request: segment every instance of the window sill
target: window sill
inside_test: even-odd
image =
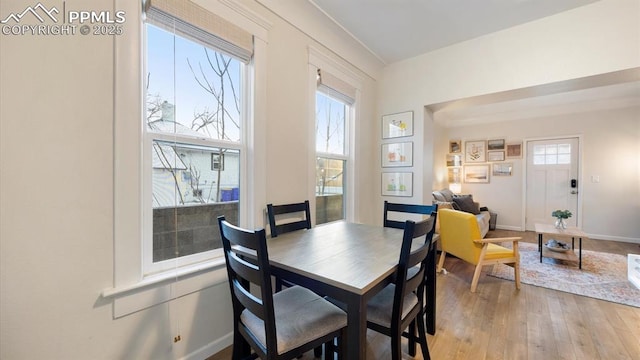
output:
[[[100,293],[104,299],[113,299],[114,305],[114,318],[118,318],[201,290],[225,282],[227,277],[224,258],[217,259],[146,277],[138,282],[132,284],[105,289]]]

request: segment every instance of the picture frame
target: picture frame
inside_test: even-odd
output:
[[[413,135],[413,110],[404,112],[386,115],[382,116],[382,138],[384,139],[404,137],[411,136]]]
[[[447,172],[448,182],[449,184],[456,183],[461,183],[462,181],[462,168],[460,167],[449,167]]]
[[[402,142],[400,143],[388,143],[382,144],[382,167],[409,167],[413,165],[413,142]]]
[[[465,141],[465,163],[478,163],[486,161],[486,140],[478,140],[474,141]]]
[[[505,154],[507,159],[511,158],[512,159],[517,158],[521,158],[522,156],[522,143],[520,142],[518,143],[507,143],[506,146],[506,154]]]
[[[503,139],[491,139],[487,141],[487,150],[490,151],[501,150],[505,150],[505,140]]]
[[[462,155],[460,154],[447,154],[446,157],[446,166],[450,167],[455,166],[461,166],[462,164]]]
[[[511,176],[513,171],[513,163],[494,163],[492,167],[492,176]]]
[[[462,151],[462,144],[461,140],[450,140],[449,143],[449,153],[454,154],[463,152]]]
[[[413,172],[382,172],[382,196],[388,196],[411,197],[413,192]]]
[[[505,159],[505,151],[489,151],[488,154],[488,161],[492,162],[499,161],[504,161]]]
[[[489,164],[484,164],[480,165],[464,165],[464,183],[489,183],[490,177],[489,168]]]

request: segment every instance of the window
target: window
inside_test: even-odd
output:
[[[268,33],[255,12],[235,2],[208,2],[205,8],[189,1],[177,0],[144,0],[144,7],[137,1],[117,0],[118,8],[126,12],[129,19],[139,18],[140,22],[132,25],[120,36],[114,38],[114,204],[114,284],[102,292],[103,297],[113,299],[114,317],[118,318],[226,281],[222,251],[215,248],[215,242],[205,245],[192,243],[193,254],[185,255],[186,249],[163,252],[154,250],[154,225],[177,224],[176,230],[168,226],[156,232],[156,244],[176,243],[177,232],[185,229],[184,223],[189,220],[179,212],[199,211],[198,207],[221,206],[220,212],[210,214],[212,223],[219,214],[236,214],[240,225],[250,227],[257,223],[262,214],[256,210],[255,199],[261,197],[251,179],[264,177],[264,169],[253,164],[264,161],[264,144],[251,144],[246,134],[261,136],[264,129],[256,126],[255,118],[260,119],[266,111],[263,103],[253,101],[254,93],[266,92],[265,55]],[[206,49],[210,60],[215,61],[215,52],[230,60],[230,69],[236,62],[234,90],[225,85],[225,93],[234,92],[239,100],[239,125],[224,123],[224,136],[213,128],[197,129],[180,117],[185,105],[180,85],[194,76],[180,76],[178,66],[185,61],[177,50],[183,41],[195,43],[203,57]],[[172,40],[159,58],[152,58],[148,44],[148,27]],[[161,76],[172,80],[168,97],[158,100],[155,113],[147,112],[147,100],[153,100],[155,94],[165,95],[157,87]],[[149,62],[162,60],[169,64],[167,72],[153,75]],[[174,220],[168,222],[154,221],[154,210],[161,210]],[[213,166],[213,156],[223,159],[219,174]],[[225,101],[224,109],[231,111],[237,104]],[[211,230],[200,228],[189,230],[195,233]],[[172,111],[175,124],[168,126]],[[240,129],[234,137],[231,128]],[[239,11],[229,11],[231,5]],[[172,258],[159,261],[162,256]],[[210,106],[219,104],[211,100]]]
[[[351,104],[355,100],[335,89],[340,86],[332,87],[326,83],[338,84],[338,80],[318,70],[318,88],[316,92],[316,118],[315,122],[316,166],[316,180],[315,184],[316,206],[316,225],[346,218],[346,208],[347,164],[349,156],[348,132],[351,115]],[[323,75],[331,81],[322,79]]]
[[[231,223],[239,223],[240,205],[240,178],[245,142],[243,135],[244,114],[242,110],[246,64],[243,60],[218,47],[219,39],[152,8],[147,14],[145,26],[145,73],[144,84],[145,108],[143,122],[143,272],[148,275],[221,256],[221,243],[215,220],[216,215],[224,214]]]
[[[541,145],[535,145],[533,149],[533,165],[556,165],[571,164],[571,144],[543,144]]]

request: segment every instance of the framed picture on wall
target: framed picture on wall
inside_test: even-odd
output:
[[[408,197],[412,196],[413,176],[413,172],[382,172],[382,196],[395,196]]]
[[[411,136],[413,135],[413,111],[403,112],[394,114],[384,115],[382,118],[382,139],[393,138]]]
[[[465,141],[465,163],[482,162],[486,162],[486,141],[482,140],[476,141]]]
[[[492,139],[487,141],[487,149],[488,151],[497,150],[505,150],[505,140],[503,139]]]
[[[468,165],[464,166],[464,179],[465,183],[489,183],[489,164],[484,164],[482,165]]]
[[[462,155],[460,154],[447,154],[446,157],[446,166],[450,167],[453,166],[461,166],[462,164]]]
[[[506,144],[506,158],[521,158],[522,156],[522,143],[510,143]]]
[[[492,175],[495,176],[510,176],[512,175],[513,167],[513,163],[496,163],[498,164],[493,164],[493,168]]]
[[[412,166],[413,162],[413,142],[403,142],[401,143],[390,143],[382,144],[382,167],[408,167]]]
[[[490,162],[497,161],[504,161],[505,159],[505,152],[503,151],[489,151],[488,154],[488,161],[492,161]]]
[[[449,153],[455,154],[456,153],[461,153],[462,151],[462,145],[461,140],[450,140],[449,143]]]
[[[449,184],[456,183],[461,183],[462,177],[462,168],[460,167],[449,167],[448,170],[448,182]]]

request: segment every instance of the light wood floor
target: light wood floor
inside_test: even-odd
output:
[[[590,359],[640,359],[640,308],[631,307],[538,287],[522,284],[520,291],[516,290],[513,282],[486,276],[487,266],[480,278],[477,293],[471,293],[469,289],[474,267],[452,257],[447,257],[445,264],[448,274],[437,274],[437,327],[435,336],[427,335],[431,357],[435,360],[462,359],[502,359],[506,360],[571,359],[583,360]],[[583,243],[583,249],[621,254],[640,253],[640,245],[627,243],[586,239]],[[390,341],[387,337],[368,331],[367,359],[390,360]],[[534,232],[515,232],[499,230],[489,232],[488,237],[523,236],[523,241],[537,242]],[[231,360],[231,352],[228,348],[206,360]],[[313,359],[313,352],[304,355],[303,360]],[[413,359],[405,354],[404,359]],[[423,359],[419,354],[415,359]]]

